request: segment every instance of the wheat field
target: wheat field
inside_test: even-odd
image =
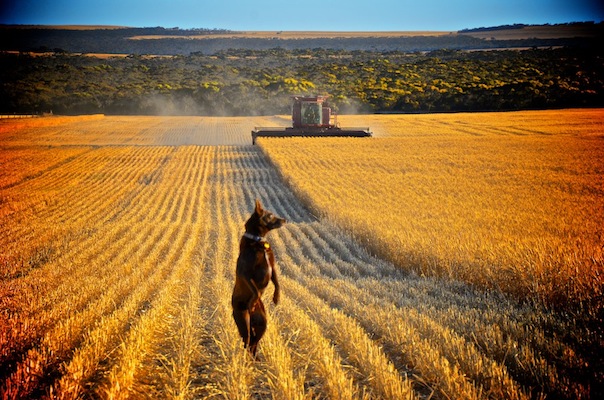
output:
[[[580,307],[602,295],[604,267],[604,114],[601,110],[581,111],[551,111],[493,114],[463,114],[365,117],[362,121],[373,126],[379,139],[356,141],[340,138],[316,140],[300,138],[261,141],[262,148],[307,205],[352,233],[377,254],[420,274],[450,278],[501,290],[522,297],[537,298],[546,304],[560,307],[575,303]],[[351,117],[341,123],[359,123],[359,117]]]
[[[271,125],[280,118],[94,117],[0,121],[0,392],[3,398],[178,398],[279,399],[524,398],[589,396],[594,370],[581,347],[589,340],[566,321],[536,305],[522,304],[496,290],[484,290],[455,279],[423,276],[395,256],[377,253],[375,246],[387,245],[389,237],[366,230],[366,221],[353,226],[322,202],[322,197],[302,185],[301,171],[296,172],[281,156],[293,151],[286,139],[260,140],[261,146],[251,146],[250,128]],[[230,299],[239,239],[256,198],[289,222],[269,236],[281,275],[282,304],[269,306],[269,329],[259,348],[259,360],[253,362],[244,349],[231,316]],[[376,139],[352,139],[361,161],[339,172],[340,185],[314,181],[324,191],[333,190],[333,205],[375,201],[373,190],[383,191],[384,198],[397,188],[365,186],[360,194],[340,195],[354,169],[375,162],[367,141],[385,141],[388,158],[395,158],[392,140],[418,139],[404,125],[421,128],[423,116],[412,122],[399,116],[370,116]],[[340,166],[339,147],[347,150],[348,142],[338,142],[316,167],[301,154],[295,161],[301,168],[327,175]],[[451,121],[452,128],[481,131],[489,123],[483,119],[464,121]],[[336,143],[302,141],[310,156]],[[395,203],[380,212],[391,216],[402,209]],[[595,121],[599,132],[588,140],[601,140],[601,122]],[[427,123],[417,136],[433,134]],[[376,186],[385,177],[372,170]],[[452,146],[450,138],[444,135],[443,149]],[[570,116],[564,119],[570,130],[574,125]]]

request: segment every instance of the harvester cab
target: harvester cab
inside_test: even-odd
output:
[[[373,136],[369,128],[342,128],[338,126],[336,113],[332,113],[332,109],[325,103],[327,96],[292,96],[292,127],[257,127],[252,130],[252,143],[255,144],[257,137],[292,137],[296,136],[323,137],[362,137]]]
[[[331,123],[331,109],[324,104],[326,97],[324,96],[318,96],[314,97],[293,97],[292,114],[292,124],[294,128],[326,128],[333,127],[336,125]]]

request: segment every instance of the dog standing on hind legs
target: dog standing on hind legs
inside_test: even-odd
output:
[[[264,238],[269,231],[280,227],[287,221],[276,216],[271,212],[264,210],[259,200],[256,200],[254,212],[245,224],[245,233],[241,239],[239,256],[237,260],[235,284],[232,296],[233,317],[245,346],[255,358],[258,343],[266,330],[267,324],[266,310],[262,301],[262,295],[271,280],[275,287],[273,302],[278,305],[280,294],[280,290],[275,263],[274,254],[270,245]]]

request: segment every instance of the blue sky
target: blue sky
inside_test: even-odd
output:
[[[265,30],[390,31],[423,30],[456,31],[460,29],[518,23],[535,24],[581,21],[604,21],[604,2],[600,0],[371,0],[293,0],[281,1],[257,0],[253,1],[235,0],[16,0],[0,0],[0,23],[6,24],[87,25],[116,25],[138,27],[218,28],[236,30]]]

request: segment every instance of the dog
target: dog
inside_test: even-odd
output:
[[[237,261],[235,283],[232,296],[233,317],[244,343],[244,347],[248,349],[255,359],[258,343],[266,331],[267,323],[266,311],[261,296],[271,280],[275,287],[273,302],[278,305],[280,294],[280,289],[273,250],[270,245],[264,238],[269,231],[281,227],[287,220],[275,216],[272,212],[265,210],[257,199],[254,211],[245,224],[245,232],[240,241],[240,249]]]

